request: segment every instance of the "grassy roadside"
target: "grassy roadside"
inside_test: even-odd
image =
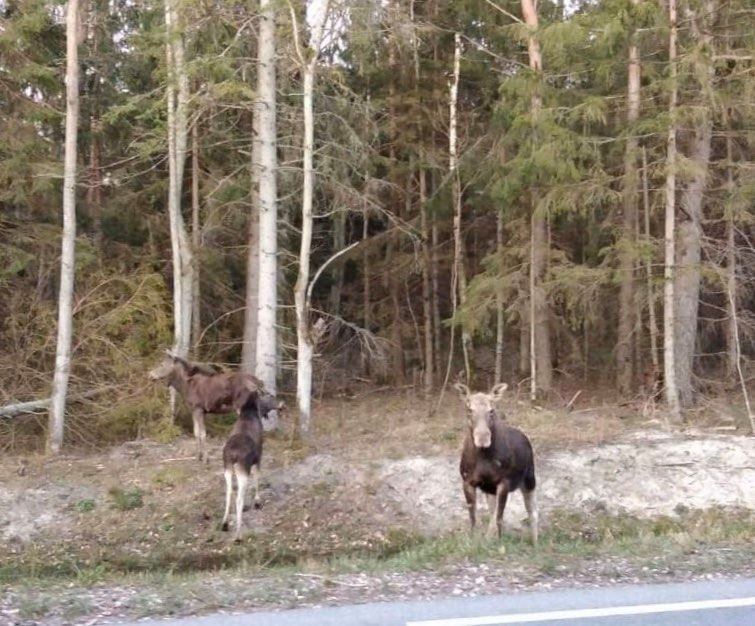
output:
[[[462,534],[425,539],[397,529],[387,531],[383,541],[368,548],[352,548],[326,555],[274,544],[263,536],[251,537],[242,544],[200,549],[196,546],[172,547],[141,561],[120,558],[113,546],[93,560],[60,559],[48,552],[29,550],[11,561],[0,556],[1,618],[7,613],[40,623],[62,618],[73,624],[96,615],[103,619],[182,614],[219,610],[296,606],[309,603],[335,603],[434,595],[479,593],[565,584],[624,582],[752,573],[755,556],[755,516],[752,512],[711,510],[703,512],[682,512],[679,517],[648,520],[601,514],[552,513],[537,551],[522,537],[508,534],[501,542]]]

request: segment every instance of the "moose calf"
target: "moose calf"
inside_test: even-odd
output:
[[[263,438],[263,430],[261,419],[274,410],[281,412],[284,407],[283,402],[277,403],[273,395],[263,392],[257,392],[255,400],[244,405],[223,448],[223,462],[226,487],[225,508],[221,529],[227,532],[233,487],[233,478],[235,474],[237,491],[236,500],[236,522],[235,541],[239,540],[242,527],[242,518],[245,496],[250,475],[253,479],[254,491],[254,508],[261,508],[259,493],[259,468],[262,454]]]
[[[460,392],[468,413],[467,430],[463,444],[460,466],[464,494],[469,512],[471,529],[474,530],[476,519],[476,489],[488,495],[491,515],[488,533],[501,536],[503,515],[509,493],[520,489],[528,515],[533,545],[538,541],[538,513],[535,489],[536,485],[533,449],[527,437],[519,430],[505,424],[496,411],[495,405],[501,398],[508,385],[504,383],[495,385],[489,393],[472,393],[466,385],[458,382],[454,387]]]

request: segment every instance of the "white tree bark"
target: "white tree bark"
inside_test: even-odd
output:
[[[173,268],[174,302],[174,352],[180,356],[188,356],[191,339],[191,322],[193,306],[193,255],[181,209],[183,180],[187,151],[188,122],[187,117],[188,95],[188,77],[186,72],[184,45],[176,7],[176,0],[166,0],[165,7],[166,37],[166,56],[168,72],[167,99],[169,174],[168,210],[170,224]]]
[[[457,308],[457,301],[463,307],[465,303],[466,293],[466,275],[464,269],[464,253],[461,228],[462,224],[462,207],[461,188],[458,170],[458,142],[457,138],[458,90],[460,74],[461,42],[460,34],[456,33],[454,39],[454,51],[453,76],[450,84],[449,113],[449,172],[452,182],[452,189],[454,212],[453,230],[454,234],[454,270],[455,280],[451,282],[454,293],[452,299],[454,316]],[[463,354],[467,384],[469,384],[471,375],[470,362],[471,338],[467,329],[462,325],[461,329]]]
[[[670,79],[671,91],[669,101],[670,122],[667,140],[665,228],[664,295],[664,380],[666,400],[672,416],[677,422],[681,419],[681,411],[676,379],[675,338],[675,298],[674,289],[675,255],[676,172],[676,119],[677,97],[677,63],[676,59],[677,15],[676,0],[669,0],[669,20],[670,24],[669,47]]]
[[[191,237],[192,241],[192,257],[194,264],[192,278],[192,324],[191,339],[193,347],[196,348],[202,331],[201,323],[200,296],[200,277],[198,256],[201,245],[200,200],[200,182],[198,120],[192,125],[192,193],[191,197],[192,207],[191,219],[192,223]]]
[[[310,313],[309,300],[311,246],[313,222],[314,165],[314,89],[315,73],[319,56],[325,22],[328,12],[328,1],[324,0],[312,24],[309,40],[309,58],[306,58],[299,40],[296,11],[291,3],[289,4],[294,30],[295,44],[303,75],[303,110],[304,120],[302,218],[299,269],[294,289],[294,294],[297,324],[297,403],[299,410],[299,430],[302,435],[309,433],[311,422],[312,371],[313,350],[320,333],[314,333],[309,320]]]
[[[255,373],[263,382],[268,392],[276,394],[277,352],[277,285],[278,273],[277,252],[277,160],[276,149],[277,141],[276,118],[276,41],[275,37],[276,21],[276,3],[272,0],[260,0],[260,18],[258,44],[257,114],[259,122],[257,129],[259,144],[259,268],[258,313]],[[274,425],[278,417],[271,414]]]
[[[245,309],[241,370],[250,374],[255,374],[256,360],[259,301],[259,230],[260,208],[259,183],[260,153],[258,123],[259,119],[258,110],[254,109],[254,127],[252,143],[250,210],[247,240],[247,263]]]
[[[63,204],[63,225],[58,317],[57,346],[49,418],[47,449],[50,454],[59,454],[63,443],[66,401],[71,364],[73,297],[75,264],[76,211],[77,142],[79,113],[79,72],[78,45],[79,5],[78,0],[69,0],[66,21],[66,105]]]

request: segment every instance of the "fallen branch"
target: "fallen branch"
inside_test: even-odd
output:
[[[45,398],[31,401],[16,403],[0,407],[0,418],[11,418],[25,414],[35,414],[49,409],[51,398]],[[101,388],[103,389],[90,390],[71,399],[72,403],[95,396],[109,389],[110,388]]]

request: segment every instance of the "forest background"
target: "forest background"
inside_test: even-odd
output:
[[[297,388],[298,428],[309,431],[312,394],[351,393],[361,386],[414,387],[431,401],[448,380],[461,376],[481,388],[503,379],[541,402],[569,402],[575,390],[590,386],[615,400],[646,402],[662,386],[671,417],[687,416],[710,397],[729,396],[744,420],[753,418],[748,403],[753,345],[753,157],[755,10],[747,0],[655,3],[636,0],[577,2],[395,0],[384,2],[335,0],[311,6],[287,2],[82,1],[8,0],[0,3],[0,372],[0,441],[3,449],[63,445],[94,446],[145,436],[170,438],[178,432],[162,390],[145,384],[145,374],[167,345],[196,360],[242,366],[284,396]],[[50,418],[11,405],[48,397],[55,377]]]

